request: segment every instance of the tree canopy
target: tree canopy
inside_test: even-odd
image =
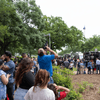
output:
[[[67,46],[66,50],[62,52],[68,52],[70,51],[74,53],[80,51],[84,52],[87,51],[93,50],[94,47],[98,47],[100,45],[99,42],[100,36],[94,36],[94,37],[89,39],[85,39],[81,30],[77,29],[75,26],[71,26],[70,29],[64,21],[63,21],[61,17],[52,17],[54,16],[49,17],[43,14],[40,8],[36,5],[35,0],[19,0],[15,1],[11,0],[0,0],[0,50],[1,50],[0,54],[2,54],[7,50],[11,51],[14,55],[14,53],[19,53],[26,52],[32,54],[36,53],[37,49],[43,46],[47,40],[49,43],[49,37],[45,37],[45,35],[50,34],[51,44],[51,48],[56,51],[57,50],[62,50],[62,47],[66,47]]]
[[[54,16],[48,17],[45,15],[43,18],[43,19],[45,22],[45,26],[42,32],[46,34],[51,34],[51,47],[52,49],[56,49],[61,50],[61,47],[64,47],[69,45],[69,47],[70,45],[72,49],[73,46],[77,46],[75,45],[79,46],[80,43],[83,39],[83,35],[82,31],[78,30],[77,28],[73,26],[69,28],[68,27],[64,21],[63,21],[61,17],[52,17]],[[47,39],[48,41],[48,38]]]
[[[34,0],[27,1],[23,1],[15,2],[14,4],[11,2],[6,1],[8,0],[0,0],[0,46],[1,54],[2,54],[7,50],[9,50],[14,53],[17,52],[18,52],[23,49],[29,52],[30,54],[30,51],[40,47],[42,46],[45,40],[44,34],[43,34],[39,31],[41,30],[43,26],[42,19],[42,13],[38,6],[36,5]],[[32,49],[29,49],[30,48]],[[16,51],[17,50],[19,51]]]

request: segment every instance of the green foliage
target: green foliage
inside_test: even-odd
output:
[[[53,66],[54,71],[53,74],[53,79],[56,84],[59,85],[66,87],[70,89],[70,93],[66,96],[65,100],[82,100],[82,95],[79,93],[78,93],[74,90],[70,76],[71,75],[73,75],[73,71],[70,70],[65,68],[66,69],[60,69],[60,67],[58,66]]]
[[[93,89],[94,87],[95,86],[91,83],[87,85],[90,87],[88,88]]]
[[[80,93],[83,93],[85,89],[85,87],[81,84],[78,83],[79,88],[76,90]]]
[[[100,94],[100,86],[99,89],[98,94]]]
[[[82,97],[83,96],[79,93],[75,93],[77,92],[73,90],[71,90],[65,99],[66,100],[83,100]]]
[[[100,35],[96,36],[95,34],[92,38],[87,39],[82,43],[81,47],[81,51],[84,52],[94,51],[95,48],[98,48],[100,50],[99,46],[100,44]]]
[[[83,81],[83,86],[86,90],[87,85],[88,87],[88,82],[87,81]]]
[[[7,0],[0,0],[0,52],[1,50],[0,54],[2,54],[7,50],[11,51],[13,53],[11,54],[18,53],[27,52],[31,54],[35,54],[33,53],[40,47],[42,47],[45,42],[45,39],[44,34],[39,30],[42,30],[44,25],[43,22],[42,16],[43,16],[41,11],[39,7],[36,4],[34,0],[25,1],[19,0],[16,1],[18,2],[10,2]]]
[[[82,31],[78,30],[77,28],[73,26],[70,28],[68,28],[68,27],[64,21],[63,21],[61,17],[56,17],[50,16],[52,17],[43,16],[43,19],[45,23],[45,26],[43,30],[43,33],[48,34],[50,33],[51,37],[51,48],[53,49],[57,49],[61,50],[63,49],[60,47],[65,47],[67,45],[68,47],[68,45],[72,48],[74,45],[79,47],[78,43],[79,45],[83,39],[83,35]],[[48,36],[47,39],[48,41]]]
[[[12,58],[10,59],[14,61],[16,59]]]

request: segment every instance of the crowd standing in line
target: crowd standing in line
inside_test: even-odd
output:
[[[62,68],[66,68],[72,70],[73,70],[74,67],[77,68],[77,75],[80,74],[95,74],[94,72],[96,69],[96,74],[99,74],[100,74],[100,61],[97,57],[95,62],[93,59],[88,60],[88,61],[84,59],[79,59],[81,60],[77,59],[76,61],[76,58],[69,58],[71,57],[67,58],[64,60],[61,58],[57,59],[56,62],[57,60],[57,65],[59,65],[61,69]]]

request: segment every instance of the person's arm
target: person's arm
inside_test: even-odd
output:
[[[7,74],[7,78],[4,74],[2,76],[1,74],[1,79],[4,85],[7,85],[8,84],[8,80],[11,75],[12,74]]]
[[[45,50],[47,50],[56,56],[55,57],[56,59],[58,56],[58,54],[52,50],[47,46],[46,47],[47,49]]]
[[[68,88],[61,86],[56,86],[57,90],[64,90],[67,95],[70,91]]]
[[[2,70],[5,71],[6,71],[14,67],[15,69],[15,64],[11,62],[12,63],[6,64],[8,65],[3,65]]]
[[[2,70],[5,71],[9,70],[10,69],[7,65],[3,65]]]

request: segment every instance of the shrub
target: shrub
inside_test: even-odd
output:
[[[79,88],[76,90],[80,93],[83,93],[85,89],[83,86],[84,85],[78,84]]]
[[[10,59],[13,61],[16,59],[12,58]]]
[[[65,99],[66,100],[83,100],[82,97],[83,96],[79,93],[75,93],[77,92],[73,90],[72,89]]]
[[[94,85],[91,83],[87,85],[91,88],[89,89],[93,89]]]
[[[88,84],[88,82],[87,81],[83,81],[83,86],[86,90],[86,88]]]
[[[66,96],[65,100],[82,100],[81,97],[82,99],[82,95],[79,93],[78,93],[75,91],[74,90],[71,79],[70,75],[73,75],[73,71],[70,70],[65,68],[64,69],[60,69],[60,67],[58,66],[53,66],[53,71],[54,69],[53,74],[53,78],[54,82],[58,85],[63,86],[70,89],[70,93]]]

